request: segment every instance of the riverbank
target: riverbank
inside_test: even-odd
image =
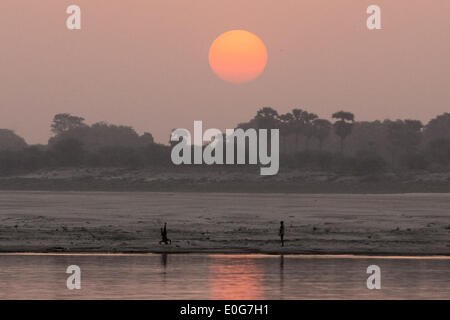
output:
[[[419,256],[450,255],[450,194],[416,194],[382,195],[330,194],[276,194],[178,193],[114,192],[11,192],[5,191],[0,193],[0,252],[143,253],[251,253],[274,254],[345,254],[368,255],[414,255]],[[159,245],[160,236],[159,231],[164,222],[168,223],[169,238],[173,241],[171,245]],[[286,221],[286,246],[281,248],[278,237],[279,220]]]
[[[450,193],[450,172],[438,173],[423,172],[407,173],[390,173],[360,176],[322,172],[291,170],[282,170],[277,176],[260,176],[256,169],[229,169],[194,167],[175,168],[145,169],[136,170],[119,168],[73,168],[49,170],[44,170],[32,173],[0,177],[0,190],[47,191],[101,191],[130,192],[142,191],[153,192],[193,192],[248,193],[309,193],[368,194],[427,193]]]

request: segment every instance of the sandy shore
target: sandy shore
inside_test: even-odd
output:
[[[121,192],[18,192],[2,191],[0,195],[0,252],[156,252],[264,253],[420,255],[450,255],[450,194],[353,195],[347,194],[248,194]],[[172,245],[159,245],[159,228],[166,220]],[[280,219],[285,221],[287,242],[284,248],[280,247],[277,234]]]

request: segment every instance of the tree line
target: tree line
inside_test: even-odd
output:
[[[411,171],[415,170],[446,171],[450,168],[450,113],[445,113],[434,118],[425,125],[417,120],[356,121],[355,114],[345,111],[339,111],[331,114],[331,121],[302,109],[295,109],[286,113],[279,113],[271,107],[265,107],[258,110],[251,120],[238,124],[237,128],[280,129],[280,162],[281,168],[330,171],[341,173],[371,174],[389,171]],[[46,168],[71,167],[118,167],[137,168],[157,166],[172,166],[170,159],[170,145],[159,144],[155,142],[151,133],[138,134],[132,127],[108,124],[101,122],[90,125],[85,123],[85,119],[65,113],[55,115],[50,127],[53,134],[46,145],[28,145],[25,140],[10,130],[0,128],[0,173],[7,174],[31,171]]]
[[[310,168],[322,170],[347,171],[364,174],[386,171],[424,170],[443,171],[448,170],[450,165],[450,113],[445,113],[434,118],[425,125],[419,120],[408,119],[404,120],[364,121],[356,121],[354,113],[339,110],[331,115],[332,121],[320,118],[315,114],[302,109],[294,109],[290,112],[279,114],[274,108],[266,107],[259,110],[253,119],[248,122],[239,124],[240,128],[276,128],[280,130],[280,146],[283,160],[280,165],[296,168]]]

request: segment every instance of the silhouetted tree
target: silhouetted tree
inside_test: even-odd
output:
[[[82,144],[79,140],[71,138],[66,138],[68,139],[63,139],[58,141],[51,147],[50,151],[58,166],[75,166],[80,165],[84,156],[84,152]]]
[[[434,140],[443,139],[450,139],[450,113],[444,113],[429,121],[429,122],[424,128],[424,138],[426,142],[430,142]]]
[[[323,119],[315,119],[313,122],[313,136],[317,138],[319,142],[319,148],[321,152],[323,148],[323,143],[329,136],[331,131],[332,125],[330,121]]]
[[[20,150],[26,147],[28,145],[27,144],[24,139],[16,134],[11,130],[7,129],[0,129],[0,150]]]
[[[51,131],[56,135],[58,135],[73,129],[86,126],[86,124],[84,124],[84,118],[70,115],[71,114],[65,113],[61,113],[63,114],[56,114],[53,119],[53,121],[51,125]]]
[[[376,154],[390,163],[391,155],[389,148],[389,144],[387,137],[388,128],[386,123],[377,120],[375,121],[365,121],[355,122],[351,134],[346,138],[345,145],[345,150],[346,154],[351,154],[355,155],[361,152]]]
[[[388,133],[387,137],[389,142],[392,155],[392,165],[394,165],[396,156],[398,155],[404,157],[408,154],[414,154],[421,141],[421,130],[423,126],[421,122],[417,120],[398,120],[396,121],[387,121],[388,127]]]
[[[155,144],[154,139],[152,134],[148,132],[144,132],[144,134],[143,134],[138,138],[140,142],[143,146],[151,144]]]
[[[295,136],[294,150],[298,150],[298,143],[299,137],[302,133],[304,123],[304,119],[303,114],[304,116],[304,111],[301,109],[293,109],[292,112],[293,118],[291,128],[292,126],[292,131],[294,132]]]
[[[118,147],[125,147],[138,148],[152,143],[153,137],[149,133],[139,136],[133,128],[128,126],[122,126],[114,125],[103,122],[99,122],[89,126],[86,125],[72,128],[57,135],[49,139],[49,145],[51,146],[58,141],[68,139],[75,139],[81,142],[84,148],[88,151],[95,151],[101,148],[113,146]]]
[[[39,169],[49,165],[49,159],[46,151],[46,147],[41,145],[32,145],[25,148],[22,152],[20,156],[21,163],[21,167],[26,170],[30,171]]]
[[[445,113],[434,118],[423,129],[422,122],[415,120],[356,122],[352,113],[341,111],[333,114],[334,124],[327,120],[318,118],[315,114],[299,109],[280,115],[274,108],[266,107],[259,110],[251,120],[237,125],[243,129],[280,129],[282,160],[285,166],[308,170],[318,170],[365,175],[383,172],[386,168],[386,161],[391,163],[389,167],[412,170],[429,168],[433,170],[448,170],[450,163],[450,113]],[[56,135],[49,140],[48,146],[27,146],[25,141],[10,130],[0,129],[0,174],[13,174],[47,167],[64,166],[110,166],[125,167],[170,166],[170,146],[157,144],[150,133],[138,134],[132,127],[113,125],[102,122],[91,125],[84,124],[84,119],[66,114],[55,115],[52,130]],[[295,135],[295,142],[288,146],[298,146],[298,137],[305,138],[305,151],[289,155],[287,141]],[[318,147],[322,152],[307,151],[310,138],[318,141]],[[341,154],[332,154],[333,145],[338,145],[340,140]],[[330,139],[330,143],[324,144],[325,139]],[[346,155],[343,154],[344,142]],[[224,143],[224,155],[227,148]],[[336,134],[331,134],[333,127]],[[237,153],[235,144],[235,158]]]
[[[319,117],[316,114],[307,112],[308,111],[304,111],[303,114],[303,127],[302,132],[306,139],[305,140],[305,150],[309,150],[309,143],[310,139],[314,136],[314,132],[313,121]]]
[[[278,124],[279,119],[278,116],[278,112],[274,109],[270,107],[263,107],[263,108],[257,111],[257,114],[254,119],[258,129],[275,129],[279,127]]]
[[[432,141],[431,141],[427,147],[427,152],[431,160],[432,161],[442,165],[450,165],[450,139],[436,139]]]
[[[346,137],[350,135],[352,131],[354,120],[354,114],[349,112],[341,111],[340,111],[333,114],[331,118],[337,119],[334,124],[334,128],[336,135],[340,137],[340,152],[343,153],[344,145],[344,141]]]
[[[282,140],[281,143],[280,147],[285,148],[286,152],[288,149],[286,139],[293,131],[292,122],[294,118],[293,114],[288,112],[279,116],[279,121],[280,135]]]

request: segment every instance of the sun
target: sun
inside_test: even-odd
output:
[[[253,33],[243,30],[232,30],[222,34],[214,40],[209,51],[209,63],[212,69],[217,76],[226,81],[234,83],[245,83],[253,80],[260,76],[266,67],[268,56],[266,47],[262,40]]]

